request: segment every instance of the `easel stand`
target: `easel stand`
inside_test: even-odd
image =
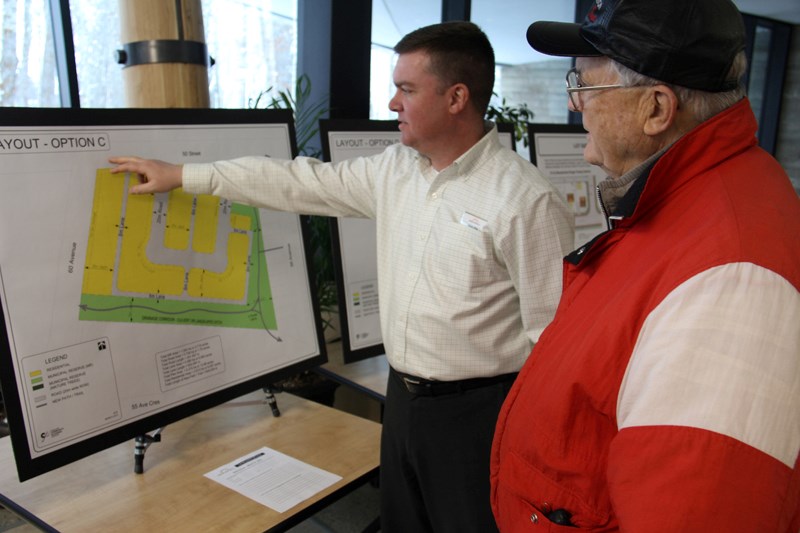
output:
[[[265,402],[270,406],[272,413],[274,417],[280,417],[280,411],[278,407],[276,398],[274,395],[273,390],[269,387],[262,387],[265,394]]]
[[[151,434],[145,434],[135,437],[134,462],[134,472],[137,474],[142,474],[144,470],[144,456],[147,449],[152,443],[161,441],[161,433],[164,428],[159,428]]]
[[[150,434],[145,434],[135,437],[134,452],[134,472],[141,475],[144,471],[144,457],[147,449],[152,443],[161,442],[161,433],[164,428],[159,428]],[[263,391],[265,395],[264,403],[269,405],[274,417],[280,417],[280,411],[278,407],[277,400],[271,388],[269,387],[263,387]]]

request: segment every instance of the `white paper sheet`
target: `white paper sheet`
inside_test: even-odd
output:
[[[233,461],[206,474],[204,476],[279,512],[284,512],[340,480],[341,476],[333,474],[266,447],[262,448]]]

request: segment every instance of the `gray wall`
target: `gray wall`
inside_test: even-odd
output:
[[[533,122],[562,124],[567,122],[567,95],[565,91],[565,76],[571,65],[571,60],[567,57],[512,66],[501,67],[500,82],[500,91],[505,97],[508,103],[512,105],[525,102],[534,113]]]
[[[791,179],[796,191],[800,194],[800,26],[794,26],[788,59],[781,111],[781,115],[777,140],[776,157]]]

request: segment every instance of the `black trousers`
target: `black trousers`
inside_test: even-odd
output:
[[[415,395],[409,392],[399,377],[391,371],[388,385],[383,419],[380,476],[382,533],[470,533],[489,533],[498,531],[490,507],[489,463],[492,440],[499,411],[513,381],[507,381],[469,390],[436,396]]]

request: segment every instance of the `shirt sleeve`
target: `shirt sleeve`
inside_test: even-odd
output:
[[[621,530],[658,532],[753,531],[797,531],[800,502],[800,471],[798,467],[800,437],[800,293],[788,281],[773,272],[748,262],[720,266],[697,275],[676,288],[648,317],[641,330],[619,394],[617,413],[620,432],[611,444],[608,465],[609,488]]]
[[[540,194],[534,202],[512,219],[508,235],[501,245],[510,277],[519,295],[521,314],[526,333],[532,343],[536,343],[544,328],[552,321],[562,290],[563,257],[572,250],[574,239],[574,216],[555,191]]]
[[[183,168],[183,189],[190,194],[211,194],[249,205],[271,209],[315,215],[375,218],[375,176],[379,174],[381,158],[377,156],[370,158],[358,158],[335,164],[325,163],[312,158],[299,157],[293,160],[284,160],[265,157],[246,157],[207,164],[186,164]]]

